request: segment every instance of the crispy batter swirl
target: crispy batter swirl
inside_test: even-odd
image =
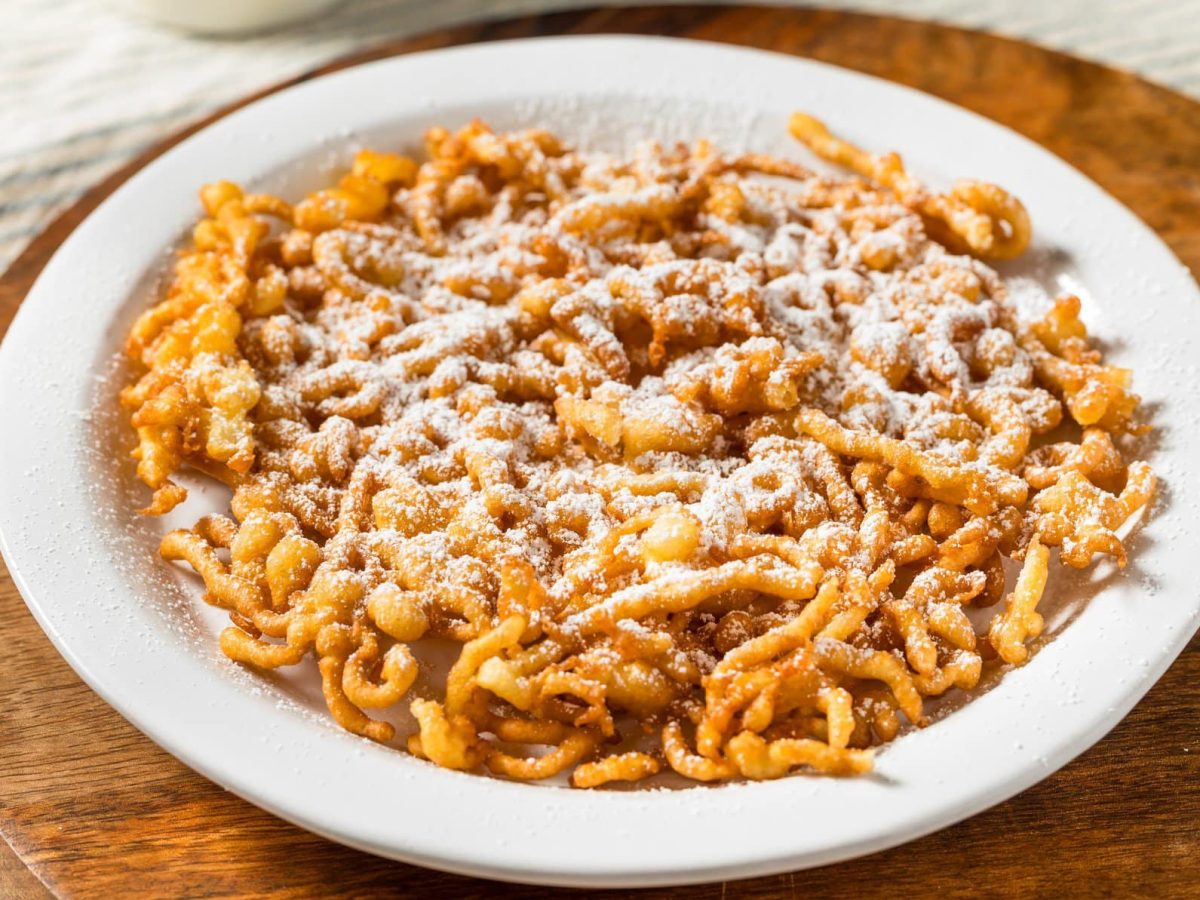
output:
[[[894,155],[872,157],[799,113],[790,127],[819,154],[857,170],[868,182],[820,176],[782,158],[720,155],[707,145],[641,148],[628,159],[576,151],[543,130],[498,135],[482,124],[428,132],[426,162],[363,151],[342,181],[293,205],[222,182],[202,189],[205,212],[166,296],[134,324],[127,348],[145,373],[122,394],[138,436],[138,476],[155,492],[146,513],[163,514],[186,497],[171,475],[186,466],[223,478],[235,489],[230,511],[164,537],[162,556],[188,562],[232,620],[220,643],[230,658],[268,670],[316,658],[331,715],[349,731],[386,743],[395,727],[368,714],[406,701],[418,725],[406,748],[443,766],[536,780],[570,769],[579,788],[642,779],[667,768],[695,781],[778,777],[799,768],[844,775],[869,770],[874,746],[925,720],[923,697],[976,686],[986,665],[1024,662],[1044,623],[1037,612],[1053,547],[1068,566],[1085,567],[1099,554],[1127,561],[1117,532],[1153,495],[1154,475],[1121,452],[1137,406],[1128,371],[1107,365],[1088,341],[1077,298],[1061,297],[1038,318],[1022,318],[998,275],[971,255],[1011,258],[1029,242],[1029,219],[1019,201],[993,185],[969,181],[940,196],[916,183]],[[462,651],[442,686],[431,684],[409,646],[429,636],[458,641]],[[989,626],[977,632],[965,610],[1001,603]],[[1001,561],[1024,560],[1021,575],[1008,593]]]

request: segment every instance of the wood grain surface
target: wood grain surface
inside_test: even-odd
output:
[[[528,896],[532,890],[448,875],[374,858],[318,838],[257,809],[198,776],[146,739],[82,683],[44,637],[0,565],[0,836],[0,897],[217,896]],[[818,10],[670,7],[572,13],[455,29],[378,48],[318,70],[305,78],[374,58],[467,42],[556,33],[632,32],[675,35],[754,46],[827,61],[919,88],[981,113],[1036,140],[1095,179],[1155,229],[1194,273],[1200,271],[1200,105],[1129,75],[1010,40],[926,23]],[[860,896],[875,893],[917,896],[1200,895],[1200,704],[1200,641],[1194,639],[1160,682],[1113,732],[1083,756],[1011,801],[919,841],[853,862],[775,877],[689,888],[690,897]],[[186,135],[180,133],[97,186],[36,239],[0,280],[0,330],[5,329],[40,269],[77,223],[136,169]]]

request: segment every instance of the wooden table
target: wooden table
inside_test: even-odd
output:
[[[525,896],[530,890],[453,876],[374,858],[315,837],[223,791],[160,750],[89,690],[51,647],[0,565],[0,631],[4,688],[0,695],[0,830],[12,850],[0,843],[0,896],[178,895],[355,896],[384,893],[430,897]],[[673,7],[569,13],[447,31],[383,47],[325,67],[314,75],[370,59],[466,42],[552,33],[632,32],[677,35],[760,47],[836,63],[922,89],[984,114],[1029,136],[1078,167],[1139,214],[1195,273],[1200,271],[1200,104],[1120,72],[994,36],[896,19],[809,10]],[[750,881],[687,889],[691,897],[859,896],[868,891],[921,896],[1074,894],[1145,895],[1200,893],[1200,787],[1200,641],[1195,639],[1141,704],[1100,744],[1034,788],[974,818],[905,846],[837,866]],[[102,183],[40,236],[0,280],[0,329],[5,328],[41,267],[73,227],[135,170],[184,135],[178,135]]]

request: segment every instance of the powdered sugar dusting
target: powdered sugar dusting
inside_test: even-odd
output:
[[[789,180],[745,175],[706,148],[666,150],[644,142],[627,158],[590,151],[543,152],[537,131],[513,136],[544,188],[519,195],[507,188],[492,194],[475,173],[453,180],[442,202],[455,217],[435,251],[412,228],[429,198],[401,189],[389,218],[377,225],[351,224],[316,236],[310,266],[291,270],[293,301],[284,312],[246,323],[243,343],[264,384],[258,468],[263,479],[287,484],[288,504],[309,528],[331,535],[344,508],[343,491],[365,479],[392,487],[393,508],[374,540],[390,558],[416,558],[447,583],[480,576],[456,569],[453,538],[421,525],[459,515],[508,516],[507,527],[492,530],[501,552],[531,563],[554,597],[578,590],[577,577],[564,576],[564,558],[591,552],[619,521],[680,499],[679,481],[691,484],[683,503],[702,525],[703,546],[717,557],[748,527],[785,514],[824,517],[819,457],[780,449],[760,414],[814,406],[853,427],[903,438],[954,461],[969,447],[948,428],[968,398],[1000,381],[1022,397],[1039,397],[1028,362],[1003,326],[1026,316],[1030,291],[1007,292],[995,273],[926,239],[920,218],[884,194],[845,189],[817,174]],[[652,221],[678,214],[692,174],[725,165],[719,192],[698,210],[691,233],[645,235]],[[980,370],[979,347],[991,344],[1010,362],[1003,372]],[[630,487],[651,475],[665,479],[663,490]],[[760,386],[747,402],[747,379]]]

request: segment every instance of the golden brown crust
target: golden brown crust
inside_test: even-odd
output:
[[[187,562],[204,578],[208,600],[231,611],[220,645],[232,659],[270,669],[316,657],[330,714],[349,731],[390,742],[395,729],[364,712],[402,704],[421,673],[409,645],[430,636],[463,645],[442,691],[409,704],[418,726],[407,749],[442,766],[537,780],[571,769],[578,788],[651,777],[666,767],[689,779],[776,778],[798,768],[845,776],[871,768],[871,747],[926,721],[922,697],[975,687],[989,658],[1020,665],[1043,624],[1036,610],[1054,546],[1066,565],[1088,566],[1099,553],[1126,562],[1118,531],[1151,500],[1155,479],[1144,462],[1126,463],[1127,435],[1140,433],[1128,371],[1108,365],[1089,341],[1073,296],[1026,317],[992,270],[955,250],[1008,259],[1029,242],[1029,222],[1019,202],[995,186],[970,181],[937,196],[912,179],[895,155],[873,157],[799,114],[791,130],[820,155],[854,169],[872,183],[816,176],[798,163],[756,155],[724,158],[711,147],[644,148],[627,160],[576,152],[542,130],[498,135],[481,123],[427,134],[427,162],[364,150],[338,184],[292,204],[221,181],[201,191],[206,213],[164,299],[134,323],[127,348],[145,373],[121,395],[139,439],[138,476],[155,492],[146,513],[164,514],[186,496],[170,477],[184,465],[221,477],[235,489],[230,511],[163,538],[163,557]],[[1017,584],[980,633],[964,611],[1004,599],[1003,558],[1024,560]],[[1085,430],[1050,442],[1064,418]]]

